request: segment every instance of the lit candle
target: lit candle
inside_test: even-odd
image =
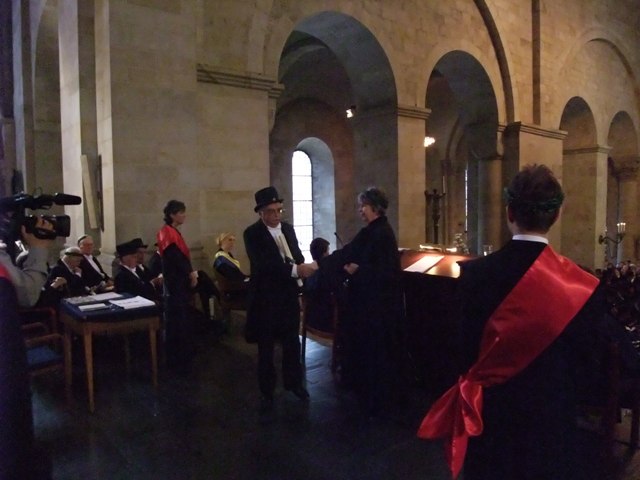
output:
[[[445,194],[446,194],[446,184],[445,177],[443,174],[442,179],[442,193]]]
[[[621,222],[617,223],[617,232],[620,234],[625,233],[626,229],[626,223],[624,222]]]

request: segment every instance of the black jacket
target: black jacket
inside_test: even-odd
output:
[[[523,371],[503,384],[484,388],[483,432],[479,437],[471,437],[465,463],[465,478],[469,480],[482,479],[500,480],[513,479],[572,479],[577,472],[575,450],[577,444],[575,422],[578,393],[591,378],[598,378],[594,352],[599,345],[597,330],[603,319],[604,305],[602,297],[598,289],[555,341]],[[528,241],[510,241],[499,251],[491,255],[461,263],[461,274],[458,292],[461,308],[461,373],[465,372],[477,359],[482,332],[488,319],[545,248],[545,243]]]

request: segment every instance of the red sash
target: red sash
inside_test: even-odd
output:
[[[555,253],[548,245],[487,321],[483,333],[478,360],[458,382],[433,404],[418,430],[418,437],[427,439],[446,438],[445,452],[453,477],[457,477],[463,465],[469,437],[481,435],[483,428],[482,416],[483,396],[483,387],[504,383],[524,369],[534,360],[555,340],[588,300],[598,284],[598,280],[567,259]]]
[[[8,271],[1,263],[0,265],[0,278],[5,278],[10,281],[11,281],[11,279]]]
[[[160,255],[162,256],[165,249],[168,248],[171,244],[175,244],[184,255],[190,260],[190,252],[181,234],[176,228],[169,225],[164,225],[159,231],[157,235],[157,242]]]

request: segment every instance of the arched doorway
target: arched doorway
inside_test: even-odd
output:
[[[282,189],[284,198],[290,198],[290,159],[292,153],[304,139],[314,137],[326,144],[334,159],[334,175],[321,178],[319,182],[333,183],[336,226],[335,230],[346,241],[350,240],[359,228],[360,224],[355,211],[355,197],[357,192],[370,185],[376,185],[386,190],[393,205],[397,205],[398,192],[396,91],[395,84],[388,60],[376,39],[365,26],[350,16],[335,12],[321,12],[298,23],[285,43],[280,61],[278,80],[286,86],[277,103],[276,117],[270,138],[271,181]],[[398,223],[397,208],[389,212],[389,219],[396,230]],[[346,109],[354,106],[355,116],[347,118]]]
[[[485,243],[496,243],[502,224],[501,219],[499,186],[501,182],[501,168],[497,150],[498,115],[496,98],[489,77],[480,63],[471,55],[462,51],[452,51],[443,56],[436,64],[429,79],[426,92],[426,106],[431,110],[426,129],[426,135],[435,139],[435,143],[426,149],[426,175],[425,184],[427,191],[446,195],[440,199],[441,204],[440,237],[436,239],[434,233],[433,205],[428,205],[426,223],[426,239],[440,243],[450,243],[456,233],[466,233],[467,243],[471,251],[477,253]]]

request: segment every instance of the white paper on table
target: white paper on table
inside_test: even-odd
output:
[[[122,296],[121,294],[114,292],[108,292],[104,293],[98,294],[92,296],[93,299],[97,301],[103,301],[121,298]]]
[[[445,257],[443,256],[437,256],[425,255],[425,256],[411,265],[405,268],[404,271],[413,272],[424,273],[435,265]]]
[[[94,304],[80,305],[79,304],[78,309],[82,311],[90,311],[102,309],[109,308],[109,305],[104,303],[92,303]]]
[[[79,305],[87,303],[100,302],[123,297],[121,296],[123,295],[113,292],[104,293],[95,295],[87,295],[72,297],[65,298],[64,301],[71,304],[75,305]]]
[[[135,297],[118,300],[111,300],[110,303],[125,309],[131,309],[144,307],[155,306],[154,302],[150,300],[140,296],[135,296]]]

